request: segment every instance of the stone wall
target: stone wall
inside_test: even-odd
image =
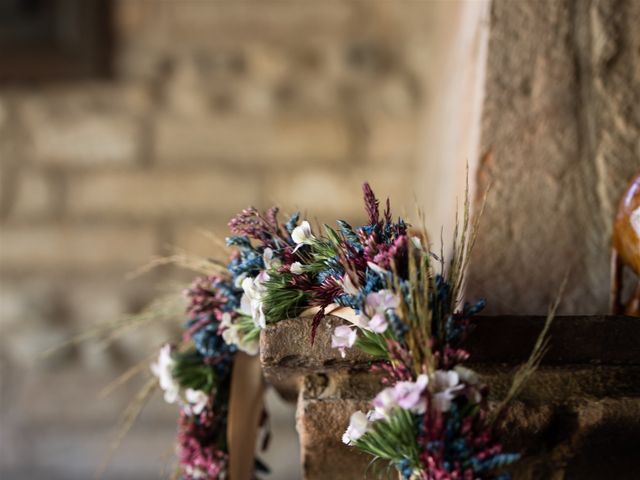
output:
[[[88,342],[43,361],[38,354],[76,332],[140,309],[157,291],[158,286],[190,278],[172,269],[160,269],[130,283],[123,276],[158,254],[167,254],[179,248],[209,256],[220,250],[198,231],[204,228],[224,237],[229,216],[249,204],[263,208],[279,202],[287,212],[299,207],[318,220],[363,220],[359,185],[367,178],[380,195],[392,197],[399,213],[413,209],[418,130],[430,94],[425,86],[429,57],[438,45],[424,43],[440,17],[430,15],[434,5],[418,2],[297,2],[280,0],[231,2],[121,0],[115,3],[115,77],[111,80],[0,86],[0,361],[2,366],[0,475],[4,478],[88,478],[108,444],[111,427],[134,389],[120,389],[108,400],[98,401],[94,394],[119,373],[143,358],[177,329],[177,325],[156,325],[104,349]],[[157,401],[131,436],[110,472],[112,478],[157,478],[158,464],[170,464],[176,410]],[[275,456],[267,459],[275,468],[275,478],[297,478],[298,467],[292,409],[275,411],[275,426],[285,423],[288,429],[276,431]]]
[[[611,227],[617,204],[627,184],[640,169],[640,56],[640,4],[633,0],[604,0],[520,1],[497,0],[492,3],[488,61],[486,69],[486,93],[482,121],[481,159],[477,172],[478,192],[491,188],[472,265],[469,286],[469,295],[486,297],[492,313],[543,313],[555,295],[562,277],[570,270],[571,280],[561,308],[568,313],[606,313],[608,308],[609,252]]]

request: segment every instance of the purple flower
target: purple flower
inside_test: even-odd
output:
[[[344,325],[336,327],[332,336],[332,348],[338,348],[340,351],[342,357],[344,358],[346,354],[345,349],[353,346],[356,340],[357,336],[356,331],[349,326]]]
[[[385,289],[377,292],[373,292],[368,294],[365,300],[365,308],[364,314],[360,316],[359,320],[356,324],[362,328],[377,333],[383,333],[388,327],[388,323],[386,317],[386,311],[397,308],[400,301],[398,295],[389,289]]]
[[[396,400],[393,387],[389,387],[384,389],[377,394],[372,403],[375,411],[377,415],[383,418],[387,417],[392,409],[398,407]]]
[[[373,292],[368,294],[365,301],[365,309],[372,314],[369,315],[371,316],[376,313],[383,313],[390,309],[396,309],[399,305],[399,297],[392,290],[384,289],[377,292]]]
[[[394,386],[383,389],[374,399],[372,403],[377,414],[383,417],[387,417],[394,408],[402,408],[420,414],[425,412],[426,408],[426,400],[423,395],[423,393],[429,382],[427,375],[422,374],[418,376],[415,382],[406,381],[398,382]]]
[[[384,314],[380,313],[376,313],[371,319],[368,324],[369,329],[376,333],[383,333],[388,327],[388,323]]]
[[[406,381],[397,383],[394,387],[394,394],[395,400],[400,407],[414,412],[420,414],[425,412],[426,408],[426,401],[422,394],[428,383],[428,376],[423,374],[418,376],[417,380],[414,382],[410,382]]]

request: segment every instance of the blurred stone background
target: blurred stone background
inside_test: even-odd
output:
[[[135,332],[105,349],[88,342],[43,360],[40,353],[73,334],[139,309],[165,286],[189,280],[191,275],[165,267],[131,282],[123,277],[155,255],[171,254],[178,248],[211,257],[220,251],[200,231],[209,230],[224,238],[230,216],[248,205],[264,208],[278,202],[285,211],[306,210],[313,219],[332,221],[339,217],[358,222],[363,219],[360,185],[366,178],[380,195],[392,197],[398,214],[413,211],[417,181],[418,130],[426,101],[427,58],[441,47],[424,41],[425,32],[440,31],[444,8],[428,2],[163,1],[112,1],[113,69],[109,78],[3,83],[0,87],[1,312],[0,359],[2,369],[0,459],[1,478],[85,479],[91,476],[108,447],[116,419],[136,390],[136,383],[119,389],[104,401],[97,398],[102,387],[177,332],[180,321]],[[108,468],[106,478],[155,479],[171,465],[176,409],[155,398]],[[275,438],[266,460],[274,469],[273,479],[299,479],[299,457],[293,409],[270,396]]]
[[[105,78],[0,83],[0,474],[3,478],[82,479],[90,477],[107,449],[115,420],[135,391],[136,384],[119,389],[106,400],[96,398],[101,387],[154,350],[180,325],[159,325],[135,332],[106,349],[88,342],[43,360],[40,353],[75,333],[140,309],[161,290],[191,277],[168,267],[129,282],[124,275],[156,256],[182,249],[211,257],[219,250],[200,230],[225,236],[228,218],[246,205],[264,208],[278,202],[287,213],[299,209],[318,221],[363,220],[359,184],[368,179],[381,197],[391,196],[397,214],[413,215],[415,203],[425,208],[432,230],[451,225],[456,196],[460,197],[466,161],[470,164],[472,190],[494,184],[472,272],[471,293],[487,296],[493,312],[542,313],[570,259],[581,262],[568,294],[568,312],[601,313],[607,310],[609,216],[629,176],[640,167],[638,100],[640,68],[637,30],[631,27],[639,16],[633,0],[621,1],[627,10],[616,10],[614,1],[494,2],[489,16],[488,2],[434,2],[426,0],[294,1],[199,1],[121,0],[111,2],[112,74]],[[175,409],[155,398],[123,444],[105,478],[154,479],[171,466]],[[275,437],[266,460],[275,469],[272,479],[300,478],[293,409],[270,396]],[[0,64],[9,65],[6,49],[0,52]]]

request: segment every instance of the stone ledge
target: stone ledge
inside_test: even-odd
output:
[[[550,348],[543,360],[543,365],[560,367],[566,372],[572,372],[572,381],[580,383],[582,390],[612,388],[638,395],[638,388],[630,388],[638,384],[638,369],[609,370],[615,378],[615,388],[605,374],[589,368],[599,366],[640,367],[640,320],[631,317],[619,316],[561,316],[556,318],[550,330]],[[287,399],[295,400],[301,376],[325,372],[366,370],[372,358],[357,349],[348,349],[344,359],[337,349],[331,348],[331,333],[336,326],[346,324],[345,320],[329,315],[319,325],[314,345],[310,344],[312,317],[288,319],[269,326],[262,332],[260,342],[260,358],[267,380],[276,386]],[[546,319],[541,316],[479,316],[474,319],[473,329],[469,336],[467,345],[471,354],[471,364],[480,371],[485,367],[502,365],[499,370],[506,373],[513,367],[526,361]],[[506,376],[502,380],[495,378],[496,385],[504,383]],[[558,385],[562,384],[561,374],[557,374]],[[631,378],[633,383],[624,379]]]
[[[601,315],[603,316],[557,316],[550,328],[550,348],[543,360],[544,365],[586,364],[619,365],[640,365],[640,319],[626,316]],[[469,336],[467,345],[474,363],[518,363],[526,361],[545,322],[545,316],[479,316],[474,318],[474,327]]]
[[[543,361],[545,365],[572,364],[640,365],[640,320],[632,317],[618,316],[560,316],[555,319],[550,330],[550,348]],[[310,342],[312,317],[304,317],[284,320],[269,326],[261,334],[261,362],[265,368],[283,368],[304,369],[312,371],[358,366],[370,362],[370,357],[356,349],[348,349],[343,359],[337,350],[331,348],[331,333],[336,326],[348,323],[342,319],[329,315],[319,325],[314,346]],[[543,326],[546,317],[540,316],[480,316],[475,318],[467,343],[473,363],[510,363],[515,364],[526,361]]]

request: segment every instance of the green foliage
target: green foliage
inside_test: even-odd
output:
[[[401,408],[393,410],[388,418],[372,422],[370,430],[353,443],[357,447],[380,459],[396,462],[402,459],[406,459],[410,462],[411,468],[420,467],[418,446],[416,441],[418,432],[417,423],[415,415],[409,411]]]
[[[308,294],[307,293],[292,285],[292,274],[289,272],[271,272],[268,280],[264,282],[264,287],[266,291],[263,302],[263,307],[267,322],[272,323],[287,318],[297,317],[307,305]]]
[[[340,250],[340,237],[330,226],[324,225],[326,238],[316,238],[310,246],[307,255],[301,250],[301,255],[305,257],[303,263],[305,272],[315,275],[332,267],[332,262],[339,256]]]
[[[202,362],[202,357],[195,350],[177,354],[175,358],[176,362],[172,370],[172,374],[182,388],[188,388],[210,392],[216,383],[216,377],[213,367]]]
[[[364,352],[380,360],[389,360],[388,350],[386,342],[387,335],[383,334],[379,334],[362,328],[360,331],[362,335],[357,338],[355,346]],[[389,332],[390,328],[386,331]]]
[[[243,340],[246,342],[250,342],[258,339],[260,335],[261,328],[255,323],[252,317],[244,314],[240,314],[235,320],[235,324],[239,326],[239,331],[242,335]]]

